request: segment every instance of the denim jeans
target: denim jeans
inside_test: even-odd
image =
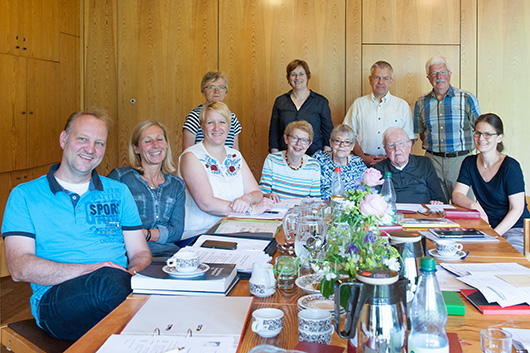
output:
[[[50,335],[56,338],[66,340],[77,340],[126,299],[131,292],[131,274],[122,270],[109,267],[103,267],[91,273],[75,278],[54,286],[45,293],[39,304],[39,325]]]

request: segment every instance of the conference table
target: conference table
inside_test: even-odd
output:
[[[251,317],[247,320],[238,352],[245,353],[257,345],[268,344],[287,349],[294,349],[298,342],[298,316],[297,300],[306,293],[296,286],[291,290],[277,290],[272,296],[265,298],[255,298],[251,307],[251,312],[261,307],[270,307],[282,309],[285,313],[284,328],[276,338],[262,338],[251,330]],[[530,317],[523,315],[483,315],[471,304],[459,294],[465,303],[466,316],[448,316],[447,332],[454,332],[458,334],[463,352],[480,352],[480,329],[488,327],[508,327],[530,329]],[[132,294],[118,307],[68,349],[66,353],[85,353],[96,352],[111,334],[118,334],[141,307],[149,296]],[[464,243],[464,251],[470,251],[464,262],[469,263],[500,262],[514,262],[530,268],[530,262],[501,237],[499,242],[493,243]],[[488,234],[494,236],[498,235],[482,219],[455,219],[461,227],[472,227],[483,231]],[[250,296],[248,280],[240,280],[229,295],[234,296]],[[334,332],[331,344],[346,347],[347,341]],[[278,243],[284,242],[283,232],[280,231],[277,236]],[[426,246],[430,249],[434,248],[434,244],[429,239]],[[407,214],[406,217],[419,217],[419,215],[411,215]],[[277,250],[274,257],[280,254]]]

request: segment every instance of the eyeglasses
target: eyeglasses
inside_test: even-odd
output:
[[[214,86],[213,85],[205,87],[208,88],[208,89],[214,91],[212,90],[219,89],[217,90],[222,91],[226,90],[226,87],[221,85],[219,86]]]
[[[297,142],[301,142],[299,143],[304,146],[309,144],[311,142],[310,139],[305,138],[301,138],[297,136],[291,135],[289,135],[289,138],[296,144]]]
[[[402,148],[410,141],[408,140],[402,140],[392,143],[387,144],[383,147],[390,149],[394,149],[395,147]]]
[[[480,138],[482,136],[487,140],[489,140],[492,136],[499,135],[496,133],[489,133],[485,132],[475,131],[474,134],[475,137]]]
[[[381,79],[385,82],[387,82],[391,80],[391,78],[387,76],[386,76],[383,77],[375,75],[377,76],[372,76],[375,81],[379,81]]]
[[[331,141],[336,145],[341,146],[339,145],[344,145],[346,147],[350,147],[353,143],[353,141],[349,140],[345,140],[335,139]]]
[[[449,72],[448,70],[443,70],[441,71],[434,71],[428,74],[429,77],[434,78],[438,76],[438,75],[442,76],[446,76]]]

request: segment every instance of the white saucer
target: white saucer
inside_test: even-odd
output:
[[[176,267],[170,267],[166,265],[162,268],[163,271],[168,274],[172,277],[179,278],[191,278],[200,276],[204,274],[210,268],[208,264],[201,263],[195,271],[189,272],[179,272],[174,268]]]
[[[458,251],[453,255],[449,256],[445,255],[440,255],[437,250],[438,249],[430,249],[429,251],[430,255],[438,259],[445,260],[460,260],[465,254],[465,252],[463,251]]]
[[[323,274],[310,274],[302,276],[301,276],[296,279],[295,283],[296,285],[307,293],[314,294],[320,293],[320,283],[322,280],[324,276]]]
[[[321,309],[329,311],[332,313],[334,312],[334,305],[335,305],[332,294],[329,299],[320,294],[311,294],[300,297],[297,304],[299,310],[312,309]],[[344,313],[344,309],[341,307],[340,314]]]

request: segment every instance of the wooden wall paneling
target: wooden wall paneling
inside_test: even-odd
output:
[[[528,67],[528,60],[530,53],[530,3],[524,0],[518,0],[510,2],[509,7],[506,3],[492,0],[478,0],[478,97],[482,112],[493,112],[499,115],[503,121],[505,135],[503,141],[506,153],[519,161],[525,175],[527,191],[530,184],[530,156],[527,143],[530,129],[530,120],[527,115],[530,110],[530,91],[528,83],[530,82],[530,71]]]
[[[65,119],[60,118],[60,63],[33,59],[27,59],[27,94],[28,98],[27,105],[27,134],[28,152],[27,156],[29,169],[30,168],[54,162],[59,161],[61,154],[61,149],[59,145],[59,135],[63,128]]]
[[[99,172],[104,175],[117,165],[117,148],[118,142],[117,138],[118,116],[118,90],[119,86],[117,72],[117,10],[116,0],[84,0],[83,21],[84,35],[83,77],[84,108],[97,107],[105,109],[113,120],[114,124],[110,129],[105,157],[98,168]]]
[[[79,37],[81,28],[80,22],[81,20],[81,0],[59,0],[59,31],[62,33],[66,33],[75,36]]]
[[[79,37],[74,36],[62,33],[60,35],[60,110],[59,119],[66,121],[67,117],[73,112],[81,110],[80,94],[80,74],[81,70],[80,63],[80,41]]]
[[[0,158],[0,172],[5,172],[26,167],[26,63],[26,59],[21,57],[5,54],[0,54],[0,79],[2,83],[0,87],[0,151],[2,151],[2,158]]]
[[[3,219],[4,212],[8,197],[10,193],[11,189],[11,179],[10,173],[0,173],[0,224],[2,223]],[[10,275],[8,270],[6,261],[5,256],[4,243],[2,238],[0,241],[0,277]]]
[[[345,114],[356,98],[361,97],[362,87],[362,0],[347,0],[346,5],[346,86],[345,109]],[[344,116],[338,122],[342,123]]]
[[[137,10],[120,8],[120,16],[124,13],[124,20],[120,19],[120,72],[120,82],[129,82],[120,89],[120,142],[127,141],[134,126],[140,121],[148,119],[155,119],[165,124],[176,164],[181,150],[182,140],[182,126],[188,112],[204,100],[200,90],[200,83],[203,75],[208,71],[217,70],[217,2],[207,1],[189,1],[176,2],[168,0],[154,2],[145,0],[138,2]],[[120,165],[126,164],[126,143],[120,143]],[[122,30],[126,25],[131,33],[126,33]],[[122,33],[128,37],[122,41]],[[135,104],[130,103],[130,99],[135,99]],[[136,41],[131,39],[137,37]]]
[[[456,45],[460,44],[460,0],[436,1],[414,0],[363,0],[363,43],[380,44],[449,44]]]
[[[422,95],[432,90],[432,87],[426,77],[425,64],[428,59],[433,56],[438,55],[446,57],[451,67],[452,72],[451,83],[458,88],[460,79],[459,61],[460,55],[460,46],[456,45],[452,46],[420,45],[363,45],[362,90],[363,95],[369,94],[371,90],[369,83],[370,68],[377,60],[384,60],[390,63],[394,70],[394,81],[390,89],[390,93],[405,100],[409,103],[413,114],[415,101]],[[414,145],[412,151],[415,154],[424,155],[422,148],[419,139]]]
[[[244,128],[240,136],[240,145],[244,156],[255,176],[259,179],[268,148],[268,132],[272,107],[276,97],[290,90],[286,77],[285,67],[290,61],[297,58],[307,61],[312,73],[309,88],[327,97],[330,102],[333,120],[337,122],[342,121],[344,113],[345,67],[345,1],[306,0],[286,1],[266,1],[220,0],[219,21],[219,68],[227,73],[230,81],[230,92],[225,101],[236,114]]]
[[[24,21],[24,28],[27,32],[27,53],[22,53],[22,55],[34,58],[56,61],[59,61],[59,0],[21,0],[26,4],[22,13]]]
[[[460,64],[460,88],[477,95],[477,13],[477,0],[461,0],[461,21]]]

